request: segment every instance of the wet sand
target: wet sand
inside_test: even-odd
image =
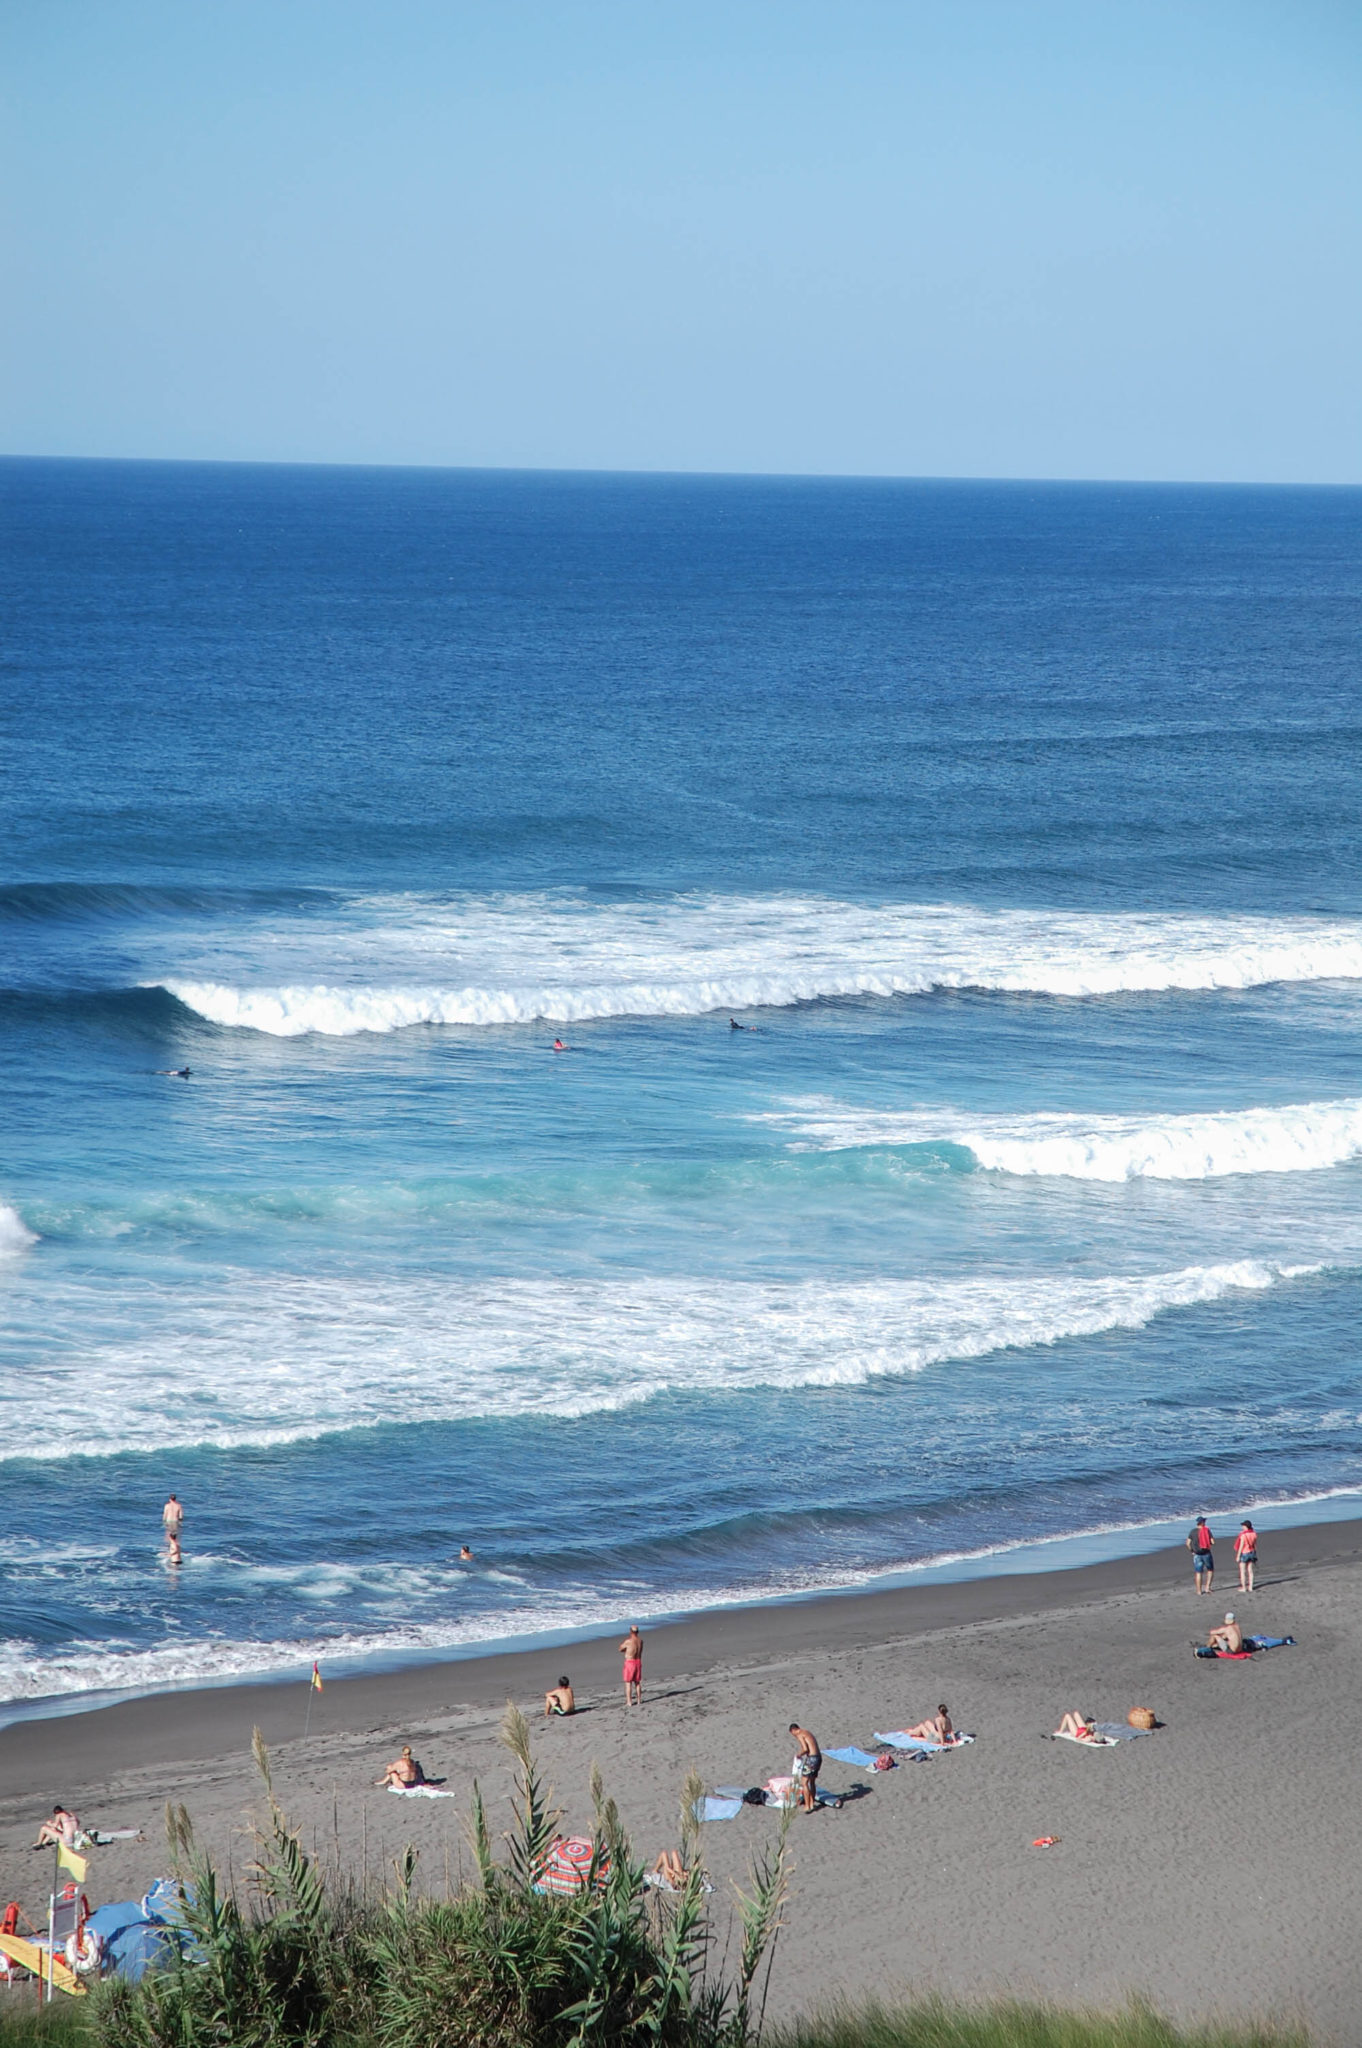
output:
[[[250,1856],[249,1817],[260,1805],[248,1744],[257,1723],[272,1748],[277,1792],[310,1847],[379,1878],[408,1840],[421,1850],[421,1881],[437,1891],[467,1864],[462,1830],[475,1777],[496,1820],[511,1780],[496,1728],[508,1696],[532,1714],[540,1756],[571,1826],[589,1821],[589,1765],[596,1759],[642,1853],[676,1841],[679,1785],[693,1763],[708,1784],[753,1784],[789,1767],[791,1719],[810,1725],[825,1747],[857,1744],[926,1715],[945,1699],[974,1746],[878,1777],[828,1762],[822,1782],[832,1790],[868,1783],[868,1796],[794,1824],[792,1897],[773,1975],[772,2010],[784,2014],[839,1995],[1007,1991],[1108,2005],[1140,1991],[1181,2018],[1220,2013],[1307,2020],[1323,2043],[1362,2037],[1362,1879],[1356,1797],[1362,1718],[1362,1522],[1336,1522],[1265,1534],[1258,1593],[1242,1599],[1223,1564],[1213,1598],[1197,1598],[1183,1550],[1066,1571],[925,1586],[707,1616],[648,1632],[643,1709],[624,1709],[615,1633],[598,1641],[327,1682],[304,1742],[307,1686],[242,1686],[160,1696],[0,1730],[0,1896],[44,1912],[50,1859],[27,1851],[39,1817],[61,1796],[93,1827],[142,1826],[148,1839],[94,1852],[87,1887],[93,1902],[134,1896],[166,1868],[161,1814],[167,1798],[186,1804],[221,1866],[239,1872]],[[702,1832],[722,1924],[726,1883],[779,1825],[775,1812],[750,1809]],[[1151,1737],[1093,1753],[1042,1738],[1069,1706],[1115,1721],[1148,1704],[1165,1725]],[[1297,1636],[1298,1645],[1239,1663],[1197,1661],[1188,1645],[1230,1606],[1256,1631]],[[457,1796],[446,1801],[402,1800],[371,1785],[403,1740]],[[587,1711],[568,1721],[541,1720],[542,1692],[567,1670]]]

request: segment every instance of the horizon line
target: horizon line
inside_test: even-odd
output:
[[[1358,491],[1362,481],[1188,477],[1153,477],[907,472],[884,471],[696,469],[567,465],[457,463],[269,457],[58,454],[0,451],[0,464],[41,463],[168,467],[332,470],[490,476],[683,479],[688,480],[830,483],[1027,486],[1156,489]]]

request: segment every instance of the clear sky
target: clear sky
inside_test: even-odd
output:
[[[952,475],[1362,481],[1362,0],[475,0],[0,0],[4,298],[0,447],[10,452],[523,466]]]

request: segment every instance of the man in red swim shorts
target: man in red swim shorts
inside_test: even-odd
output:
[[[641,1704],[642,1694],[642,1666],[643,1640],[636,1624],[631,1624],[627,1637],[619,1646],[624,1658],[623,1669],[623,1680],[627,1705]]]

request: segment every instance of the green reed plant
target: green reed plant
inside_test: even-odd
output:
[[[786,1827],[736,1900],[741,1933],[739,1968],[732,1982],[712,1971],[708,1886],[699,1856],[694,1807],[704,1788],[692,1776],[682,1791],[682,1840],[689,1869],[678,1895],[650,1893],[612,1800],[594,1768],[592,1853],[586,1886],[568,1898],[542,1895],[534,1887],[562,1818],[536,1764],[524,1716],[508,1706],[501,1738],[513,1761],[512,1824],[496,1851],[481,1791],[475,1787],[468,1830],[476,1876],[450,1898],[431,1900],[418,1895],[414,1849],[395,1865],[395,1882],[380,1897],[329,1884],[277,1804],[267,1752],[257,1733],[253,1750],[267,1798],[244,1902],[223,1888],[182,1807],[167,1808],[167,1839],[184,1895],[181,1953],[137,1986],[111,1982],[90,2001],[93,2048],[515,2048],[751,2048],[760,2029],[754,1991],[778,1930],[786,1883]]]
[[[1307,2036],[1300,2029],[1227,2023],[1182,2029],[1138,1999],[1117,2014],[1072,2010],[1048,2004],[1006,2000],[972,2003],[932,1999],[902,2007],[875,2005],[835,2008],[824,2014],[775,2029],[767,2038],[767,2048],[1308,2048]]]

